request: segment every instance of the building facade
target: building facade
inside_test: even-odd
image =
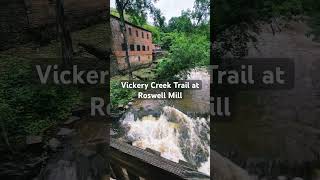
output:
[[[152,43],[152,33],[144,28],[140,27],[128,22],[126,22],[127,35],[128,39],[129,59],[131,67],[135,68],[152,63],[153,56],[152,51],[153,53],[154,46]],[[127,64],[125,60],[125,46],[123,42],[123,36],[120,29],[120,19],[112,15],[110,21],[111,22],[112,34],[112,51],[114,58],[112,58],[116,60],[117,69],[121,71],[127,69]]]
[[[54,38],[56,17],[55,13],[56,4],[56,0],[0,0],[0,50],[10,48],[22,43],[26,43],[32,39],[40,40]],[[64,8],[66,21],[72,30],[76,30],[86,26],[105,19],[109,5],[109,0],[64,0]]]

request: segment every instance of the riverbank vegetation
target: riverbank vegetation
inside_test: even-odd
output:
[[[1,55],[0,58],[1,65],[0,80],[0,111],[2,139],[7,146],[11,148],[11,145],[23,141],[25,136],[32,135],[41,135],[44,131],[70,116],[71,110],[80,100],[78,91],[74,89],[60,86],[41,85],[39,82],[35,82],[35,73],[32,71],[31,64],[28,64],[26,59],[9,56],[5,56]]]

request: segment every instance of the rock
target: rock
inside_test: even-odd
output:
[[[63,123],[66,125],[68,125],[72,124],[77,121],[80,120],[80,117],[74,116],[72,116],[69,118],[70,119]]]
[[[86,149],[83,149],[79,152],[84,156],[89,158],[90,157],[91,157],[96,154],[96,152],[85,148]]]
[[[214,152],[211,148],[211,152],[212,152],[210,156],[213,162],[215,162],[215,164],[213,167],[213,171],[215,172],[213,175],[213,179],[220,180],[251,180],[251,178],[248,173],[246,171],[235,164],[228,159],[222,156],[218,153],[215,150]]]
[[[128,105],[129,106],[133,106],[133,102],[129,102]]]
[[[26,139],[26,144],[29,145],[36,144],[40,144],[42,141],[42,137],[40,136],[27,136]]]
[[[75,131],[73,129],[63,128],[61,128],[59,132],[56,134],[59,136],[69,136]]]
[[[110,136],[114,136],[118,134],[112,129],[110,131]]]
[[[128,104],[127,106],[126,104],[125,109],[128,110],[129,108]]]
[[[285,176],[279,176],[278,175],[277,180],[286,180],[289,179]]]
[[[119,106],[118,104],[118,110],[120,110],[120,111],[124,110],[124,105],[120,104]]]
[[[56,151],[58,147],[59,148],[61,146],[61,142],[55,138],[53,138],[49,140],[48,144],[51,149],[51,150]]]

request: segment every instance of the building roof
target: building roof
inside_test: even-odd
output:
[[[152,33],[151,31],[144,28],[136,25],[128,21],[125,21],[125,23],[135,27],[149,32]],[[120,21],[120,18],[111,14],[110,13],[111,18],[114,18]]]

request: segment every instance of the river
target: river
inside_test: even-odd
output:
[[[117,138],[131,141],[134,146],[144,149],[149,148],[160,152],[162,157],[166,158],[175,162],[182,160],[187,162],[198,168],[199,171],[210,175],[210,118],[209,114],[210,110],[210,75],[206,69],[201,68],[191,70],[182,78],[189,80],[202,80],[202,90],[184,90],[184,99],[174,100],[135,100],[130,110],[125,113],[118,123],[114,124],[113,130],[121,135]]]

